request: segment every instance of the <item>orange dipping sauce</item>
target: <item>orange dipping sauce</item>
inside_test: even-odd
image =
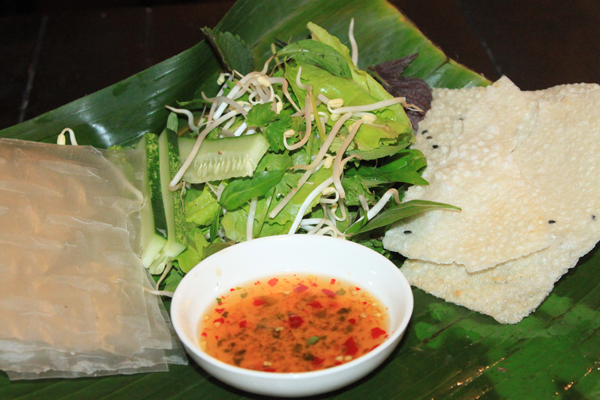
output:
[[[200,324],[200,348],[208,354],[226,363],[247,369],[269,372],[303,372],[320,370],[343,364],[368,353],[382,343],[390,335],[387,309],[365,291],[335,279],[293,275],[254,282],[242,288],[232,288],[209,308]]]

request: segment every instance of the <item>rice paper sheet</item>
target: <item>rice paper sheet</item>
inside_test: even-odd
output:
[[[411,284],[446,300],[489,315],[503,323],[517,323],[536,309],[548,295],[559,278],[577,264],[578,260],[592,249],[600,239],[600,116],[600,85],[578,84],[560,86],[537,92],[523,92],[526,99],[534,102],[535,115],[515,130],[515,147],[510,153],[523,183],[534,200],[544,221],[551,239],[548,247],[521,257],[501,263],[491,268],[475,272],[458,263],[444,264],[418,259],[407,260],[401,269]]]
[[[175,336],[162,304],[142,289],[154,287],[140,261],[141,207],[143,203],[141,189],[144,167],[144,153],[133,150],[100,150],[85,146],[62,146],[5,139],[0,139],[0,272],[3,278],[0,283],[0,369],[5,370],[11,379],[27,379],[43,377],[74,377],[167,370],[167,362],[185,363],[186,358]]]
[[[516,146],[516,135],[526,135],[537,115],[536,102],[526,97],[509,79],[504,78],[486,88],[471,89],[434,91],[432,114],[428,114],[420,126],[414,146],[426,155],[429,165],[422,176],[429,182],[429,186],[411,186],[403,201],[418,199],[448,203],[460,207],[463,211],[434,210],[414,218],[401,221],[393,226],[386,234],[383,243],[386,248],[399,252],[408,258],[444,264],[458,263],[465,266],[468,272],[477,272],[548,247],[551,239],[543,213],[522,177],[512,154]]]

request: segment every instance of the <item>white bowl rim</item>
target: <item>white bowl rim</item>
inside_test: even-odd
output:
[[[381,345],[368,353],[341,365],[336,366],[321,370],[291,373],[269,372],[252,370],[230,365],[211,356],[199,349],[198,345],[188,340],[187,335],[179,334],[180,326],[180,314],[172,311],[179,308],[179,299],[177,295],[177,290],[185,290],[186,278],[190,277],[187,282],[193,279],[189,273],[183,278],[175,292],[171,305],[171,313],[173,326],[180,339],[189,350],[208,363],[212,364],[219,368],[235,374],[241,374],[251,377],[289,380],[306,379],[335,374],[342,372],[375,357],[392,345],[404,334],[412,316],[414,308],[414,297],[409,283],[398,267],[385,257],[373,250],[354,242],[326,236],[296,234],[294,235],[282,235],[259,238],[239,243],[215,253],[198,264],[194,269],[201,267],[203,263],[210,258],[219,256],[232,251],[239,251],[240,247],[252,246],[257,241],[304,240],[331,240],[342,241],[352,246],[356,246],[367,251],[372,252],[372,256],[380,259],[383,264],[387,264],[387,268],[392,267],[400,282],[399,290],[408,291],[405,312],[397,328]],[[311,238],[309,239],[296,239],[298,238]]]

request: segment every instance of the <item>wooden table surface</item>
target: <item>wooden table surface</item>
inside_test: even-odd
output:
[[[111,8],[99,10],[71,11],[54,14],[5,17],[0,19],[0,129],[34,117],[117,82],[181,52],[203,39],[201,27],[214,27],[233,4],[233,0],[215,1],[201,3],[148,7]],[[417,1],[395,0],[391,1],[450,57],[493,80],[505,74],[520,87],[529,90],[540,89],[563,83],[600,82],[600,2],[585,0],[566,2],[555,0],[526,1],[514,0],[497,1],[481,0],[425,0]]]

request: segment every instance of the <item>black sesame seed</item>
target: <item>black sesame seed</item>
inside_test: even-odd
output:
[[[413,232],[409,230],[406,230],[405,229],[404,234],[410,234]]]
[[[548,222],[549,224],[553,224],[557,221],[553,220],[549,220]]]
[[[436,149],[440,146],[436,145],[431,146],[435,149]]]
[[[423,135],[427,133],[429,131],[427,130],[423,130],[422,133]]]
[[[430,136],[427,136],[426,139],[431,139],[434,137]]]
[[[458,120],[463,121],[464,118],[460,117],[459,116]]]
[[[596,216],[594,215],[592,215],[591,218],[592,220],[596,220]]]

